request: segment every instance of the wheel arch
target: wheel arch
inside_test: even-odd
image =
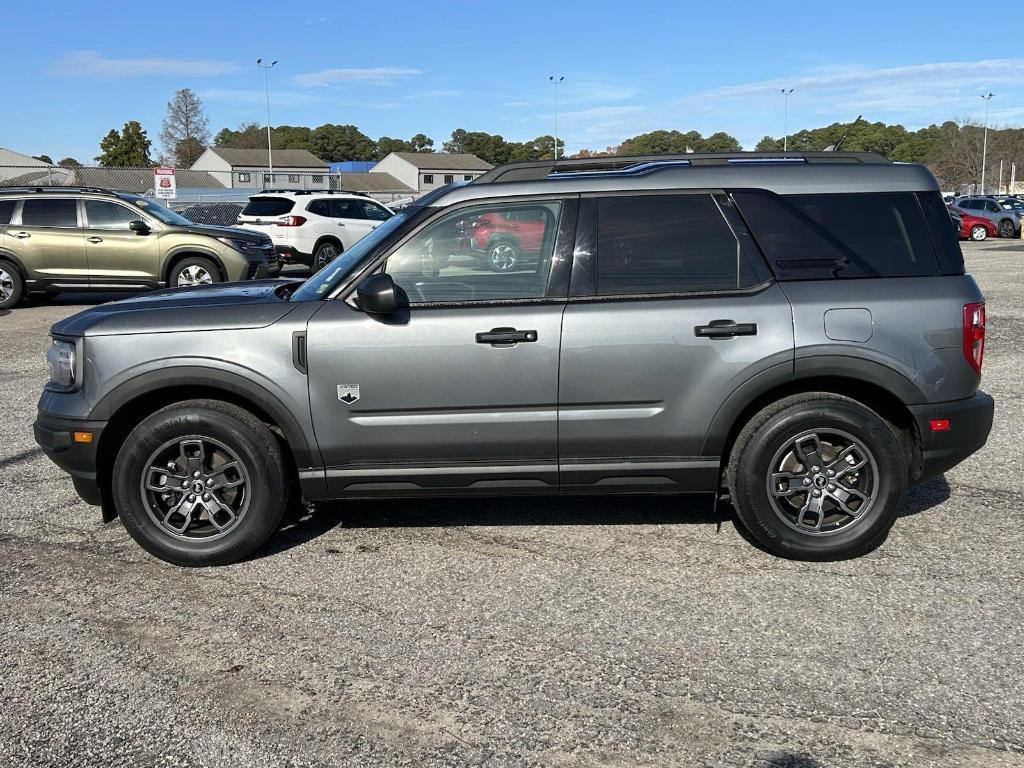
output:
[[[331,242],[337,245],[339,249],[339,255],[344,252],[344,245],[337,235],[331,234],[325,234],[319,236],[314,243],[312,250],[312,255],[315,257],[317,249],[326,242]]]
[[[170,279],[173,269],[184,259],[190,257],[204,258],[213,262],[219,271],[222,282],[227,280],[227,271],[223,261],[219,255],[211,249],[192,246],[183,246],[169,252],[165,257],[163,267],[161,271],[161,281],[170,286]]]
[[[152,371],[127,381],[106,395],[93,410],[93,418],[107,420],[97,447],[97,483],[103,488],[109,488],[113,467],[117,454],[131,430],[143,419],[160,409],[176,402],[197,399],[212,399],[231,403],[248,411],[265,423],[283,440],[282,448],[290,464],[289,471],[320,465],[317,455],[299,424],[280,400],[262,387],[234,373],[191,367]]]
[[[28,281],[28,271],[25,266],[18,257],[6,250],[0,249],[0,261],[5,261],[13,265],[18,270],[21,277],[24,281]]]
[[[920,436],[909,405],[928,400],[911,381],[898,372],[879,363],[855,358],[839,358],[838,361],[817,361],[802,371],[790,376],[779,370],[770,371],[747,381],[733,392],[718,409],[707,432],[702,451],[703,456],[720,456],[723,467],[727,465],[737,436],[750,419],[765,407],[787,396],[810,392],[822,392],[841,395],[857,401],[876,412],[895,427],[907,452],[908,465],[914,474],[920,462]]]

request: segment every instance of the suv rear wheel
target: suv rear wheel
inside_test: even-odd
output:
[[[199,257],[187,257],[174,266],[171,275],[171,287],[178,287],[208,285],[221,282],[219,271],[212,261]]]
[[[834,560],[858,556],[874,549],[884,540],[902,505],[907,482],[907,467],[904,449],[892,427],[876,413],[852,399],[828,393],[811,393],[789,397],[762,410],[744,427],[737,438],[728,470],[728,485],[738,517],[754,538],[770,551],[780,556],[806,560]]]
[[[192,400],[166,407],[143,420],[130,434],[118,453],[113,472],[114,501],[127,532],[146,550],[165,561],[186,566],[211,566],[236,562],[261,547],[278,528],[287,503],[288,489],[281,450],[272,432],[250,412],[231,404],[210,400]]]
[[[313,267],[314,271],[318,271],[335,259],[340,252],[340,248],[334,241],[324,241],[317,245],[314,252],[314,259]]]
[[[1008,219],[1003,219],[999,225],[999,232],[1001,237],[1008,238],[1014,237],[1016,229],[1012,221]]]
[[[18,269],[12,264],[6,261],[0,261],[0,309],[7,309],[15,307],[20,301],[24,292],[24,283]]]

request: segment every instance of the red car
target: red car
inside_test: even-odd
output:
[[[468,248],[480,257],[489,268],[498,272],[510,271],[523,264],[525,255],[537,255],[541,250],[546,233],[552,231],[549,220],[552,216],[546,209],[530,208],[489,213],[469,223],[468,232]]]
[[[982,241],[991,236],[995,237],[998,233],[996,223],[986,218],[976,216],[954,206],[950,209],[961,221],[959,237],[963,239],[969,239],[975,241]]]

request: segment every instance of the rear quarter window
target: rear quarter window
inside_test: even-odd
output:
[[[0,200],[0,226],[9,225],[17,202],[16,200]]]
[[[251,198],[243,210],[241,215],[254,216],[280,216],[290,213],[294,205],[294,201],[288,198],[268,197]]]
[[[779,278],[788,280],[841,278],[927,276],[941,274],[925,215],[914,193],[825,194],[780,196],[764,191],[740,191],[733,195],[753,235]]]

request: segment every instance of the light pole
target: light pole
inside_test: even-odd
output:
[[[787,89],[783,88],[781,92],[784,97],[784,152],[788,151],[788,97],[794,92],[794,88]]]
[[[555,97],[554,126],[554,159],[558,160],[558,86],[565,79],[564,76],[554,77],[556,76],[549,76],[549,81],[554,85]]]
[[[994,94],[990,92],[986,95],[981,95],[981,98],[986,102],[984,127],[983,136],[983,152],[981,174],[980,194],[984,195],[986,191],[985,186],[985,176],[987,157],[987,136],[989,108],[989,103]]]
[[[269,64],[265,64],[261,58],[258,58],[256,64],[264,70],[266,98],[267,120],[268,158],[269,175],[270,183],[273,184],[274,177],[273,172],[270,109],[269,82],[269,71],[279,62],[275,60]]]

